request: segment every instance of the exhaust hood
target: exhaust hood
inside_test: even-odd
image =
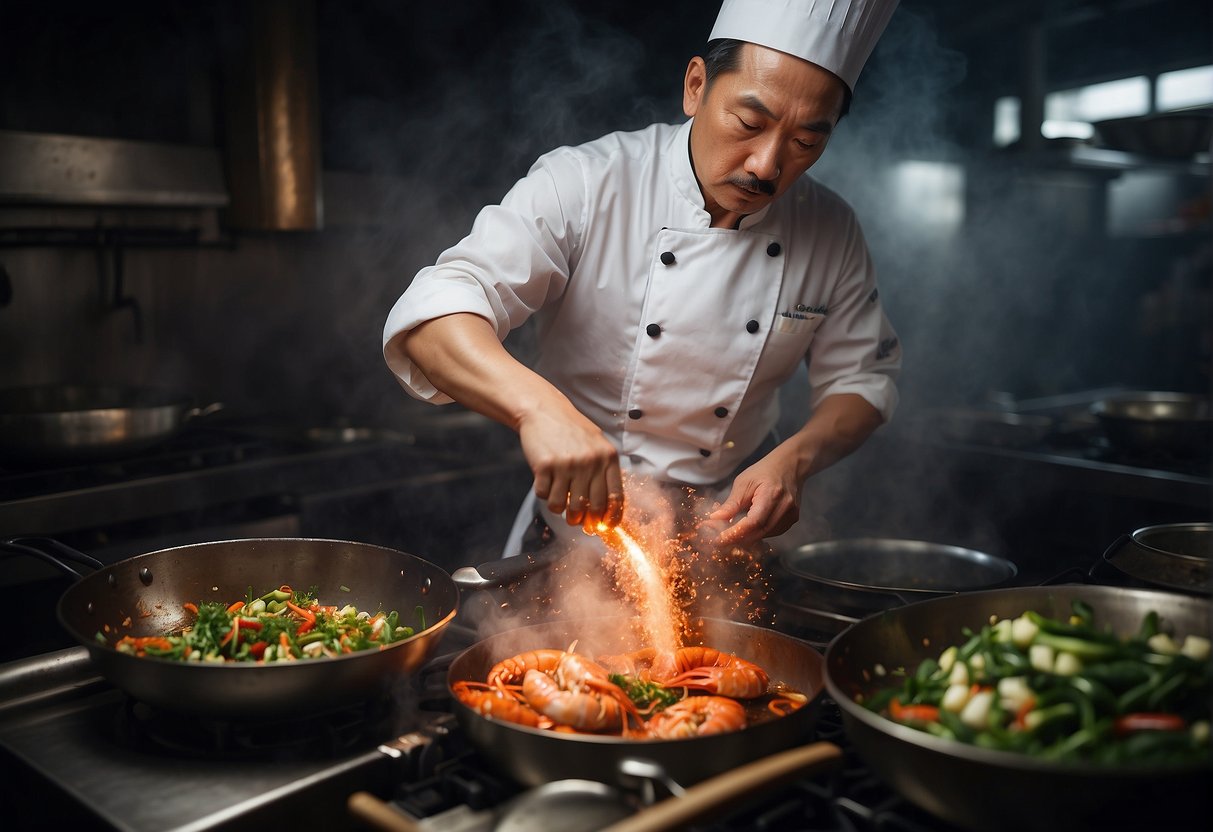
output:
[[[222,87],[216,102],[224,120],[219,146],[203,146],[0,129],[0,207],[66,206],[140,208],[222,209],[222,225],[235,230],[318,230],[324,225],[314,2],[303,0],[253,0],[240,6],[222,55]]]
[[[230,202],[218,149],[112,139],[0,130],[0,204],[142,207],[225,207]]]

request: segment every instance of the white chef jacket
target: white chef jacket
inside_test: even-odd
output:
[[[813,406],[831,394],[858,393],[888,419],[896,406],[900,347],[879,301],[872,265],[858,221],[844,200],[806,175],[771,205],[743,219],[739,229],[713,228],[689,158],[690,122],[611,134],[577,147],[562,147],[542,156],[499,204],[483,208],[469,234],[419,273],[388,314],[383,342],[430,319],[466,311],[491,321],[500,339],[534,315],[540,353],[535,368],[616,444],[623,467],[656,480],[701,485],[723,481],[772,431],[778,416],[778,387],[807,359]],[[390,367],[411,395],[435,403],[449,402],[410,360],[389,358]]]

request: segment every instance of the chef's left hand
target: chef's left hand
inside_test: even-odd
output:
[[[786,459],[777,448],[768,455],[740,473],[735,479],[729,495],[721,506],[709,515],[709,521],[729,524],[740,515],[745,515],[719,535],[718,543],[725,546],[744,545],[781,534],[799,520],[802,481],[799,477],[795,460]]]
[[[720,545],[742,545],[782,534],[799,520],[801,492],[805,480],[855,450],[882,422],[882,415],[860,395],[843,393],[826,397],[801,429],[759,461],[739,474],[726,501],[708,517],[711,522],[731,523],[744,512],[743,517],[720,534],[718,541]]]

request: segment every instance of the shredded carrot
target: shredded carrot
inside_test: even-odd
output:
[[[185,610],[195,615],[197,615],[199,611],[197,605],[191,602],[185,602],[183,606]]]
[[[242,609],[245,605],[244,601],[239,601],[234,603],[227,608],[227,612],[234,613]]]

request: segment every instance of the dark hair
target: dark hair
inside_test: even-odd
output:
[[[740,59],[741,48],[747,42],[734,39],[716,39],[708,42],[704,57],[707,84],[709,88],[717,76],[736,70]],[[844,94],[839,119],[848,114],[852,99],[852,91],[847,83],[843,82]]]

